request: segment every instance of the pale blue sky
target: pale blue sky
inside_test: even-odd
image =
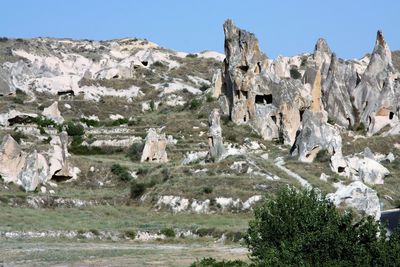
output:
[[[255,33],[259,40],[261,48],[272,59],[278,55],[293,55],[303,52],[311,52],[318,37],[326,38],[331,48],[339,57],[346,58],[360,57],[372,50],[377,29],[381,29],[392,50],[400,49],[400,0],[339,0],[331,1],[315,0],[279,1],[221,0],[151,0],[131,1],[125,0],[5,0],[1,4],[0,27],[0,36],[15,37],[68,37],[80,39],[109,39],[127,37],[145,38],[162,46],[180,51],[193,52],[208,50],[223,52],[223,34],[222,25],[225,19],[230,18],[240,27]]]

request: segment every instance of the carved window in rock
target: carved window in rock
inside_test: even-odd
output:
[[[394,113],[393,112],[389,112],[389,119],[392,120],[394,116]]]
[[[258,104],[272,104],[273,100],[273,98],[272,94],[264,94],[262,95],[256,95],[255,98],[255,103]]]
[[[299,110],[300,122],[303,120],[303,115],[305,110]]]

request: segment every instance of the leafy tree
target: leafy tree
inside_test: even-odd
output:
[[[371,217],[366,217],[355,223],[355,219],[350,211],[342,213],[330,202],[314,190],[297,190],[293,187],[281,191],[272,199],[265,199],[255,210],[255,217],[249,224],[248,232],[245,241],[251,253],[251,259],[255,266],[400,266],[400,233],[395,233],[386,239],[386,230]]]

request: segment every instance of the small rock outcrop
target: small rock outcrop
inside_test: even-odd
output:
[[[380,204],[378,196],[376,191],[370,188],[364,184],[360,181],[356,181],[346,186],[340,186],[335,193],[328,194],[327,197],[329,199],[337,206],[344,206],[354,208],[354,209],[365,212],[367,215],[374,216],[375,220],[379,220],[381,215]]]
[[[75,178],[79,169],[71,167],[68,159],[69,155],[67,149],[67,144],[68,138],[67,134],[64,132],[57,136],[53,137],[51,142],[52,148],[49,152],[40,153],[35,150],[29,153],[23,151],[18,143],[9,135],[5,136],[0,147],[0,174],[5,182],[12,182],[22,186],[25,191],[34,191],[40,184],[44,184],[51,179],[58,180],[67,180],[71,178]]]
[[[210,160],[219,160],[223,157],[225,150],[223,143],[222,132],[222,130],[220,124],[220,114],[219,109],[214,109],[211,113],[209,117],[209,127],[208,138],[209,152],[207,158]]]
[[[53,104],[46,108],[42,111],[42,115],[49,119],[50,119],[54,121],[59,124],[61,124],[64,122],[64,118],[62,117],[61,113],[58,108],[58,103],[56,100]]]
[[[332,170],[340,175],[348,177],[353,180],[359,180],[363,182],[371,185],[384,183],[384,177],[390,174],[389,170],[375,160],[373,153],[367,147],[363,154],[359,154],[352,156],[347,156],[342,158],[338,158],[332,157],[331,162],[331,166]]]
[[[158,132],[153,128],[149,128],[146,138],[145,145],[142,153],[141,162],[153,162],[164,163],[168,161],[166,149],[167,143],[167,139],[164,133],[162,134]]]

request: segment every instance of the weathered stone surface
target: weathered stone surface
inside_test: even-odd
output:
[[[54,120],[56,123],[61,124],[64,122],[64,118],[62,117],[61,113],[58,108],[58,103],[56,100],[53,104],[43,110],[42,115],[48,118],[49,119]]]
[[[45,183],[48,179],[49,171],[49,167],[47,161],[43,155],[39,153],[35,150],[26,157],[25,165],[19,174],[18,178],[21,183],[23,188],[27,191],[34,191],[39,184]]]
[[[74,170],[70,164],[68,159],[69,155],[67,147],[68,145],[68,136],[66,132],[62,132],[59,136],[54,136],[51,141],[52,148],[49,153],[49,164],[50,166],[49,171],[49,175],[53,178],[57,180],[66,180],[70,179],[74,177]]]
[[[364,184],[360,181],[356,181],[346,186],[340,186],[336,192],[327,195],[327,198],[331,200],[336,206],[344,206],[353,208],[357,210],[365,212],[367,215],[374,216],[375,220],[379,220],[381,213],[379,199],[376,191],[370,188]]]
[[[223,81],[222,72],[221,70],[217,70],[214,74],[212,80],[211,86],[209,92],[212,97],[218,99],[221,94],[222,94],[223,88]]]
[[[299,160],[305,162],[313,162],[319,151],[324,150],[328,153],[333,156],[335,155],[341,157],[342,155],[342,140],[339,131],[333,126],[327,123],[327,116],[326,112],[313,112],[306,110],[303,115],[302,126],[291,152],[292,156],[298,156]]]
[[[222,132],[222,130],[220,124],[220,114],[219,109],[214,109],[209,116],[209,123],[208,142],[209,148],[208,159],[218,160],[222,158],[224,154],[225,150],[223,143]]]
[[[5,182],[11,182],[18,183],[18,176],[21,171],[24,167],[26,159],[26,153],[24,153],[19,145],[10,135],[6,135],[3,139],[2,143],[0,147],[0,174]]]
[[[343,176],[348,177],[353,180],[360,180],[365,183],[373,185],[376,184],[384,184],[384,177],[390,174],[389,170],[382,165],[374,159],[373,155],[371,156],[368,152],[363,155],[348,156],[340,158],[331,157],[331,167],[333,171]]]
[[[259,132],[264,139],[282,139],[287,144],[293,144],[297,130],[300,124],[301,117],[300,112],[310,105],[311,97],[308,89],[301,83],[300,79],[280,79],[280,77],[286,77],[284,73],[277,75],[271,71],[267,57],[260,51],[257,38],[252,34],[236,27],[231,20],[227,20],[224,25],[225,39],[225,52],[226,56],[224,74],[225,94],[229,103],[230,116],[233,122],[237,124],[249,124]],[[277,66],[274,70],[278,74],[279,63],[275,62]]]
[[[163,163],[168,161],[167,154],[166,150],[167,140],[164,133],[162,134],[158,132],[154,129],[150,128],[146,137],[146,140],[144,148],[142,153],[141,162],[146,162],[144,161],[152,162],[156,162]]]

